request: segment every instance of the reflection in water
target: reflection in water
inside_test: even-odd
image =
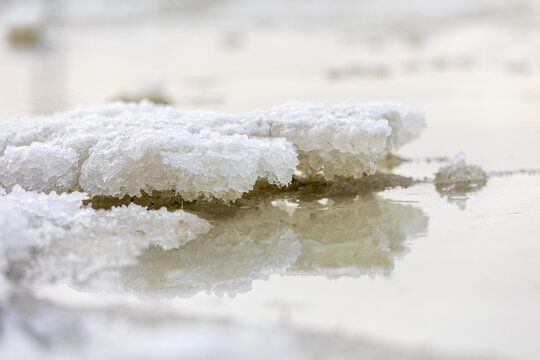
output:
[[[436,186],[437,191],[442,198],[446,197],[448,202],[449,203],[457,205],[460,210],[466,210],[466,203],[469,198],[469,194],[475,193],[481,190],[486,184],[485,182],[479,185],[473,189],[468,190],[462,189],[448,189],[440,186]]]
[[[24,286],[52,282],[64,282],[84,290],[127,290],[143,296],[190,296],[202,291],[209,293],[233,295],[250,290],[254,279],[268,279],[272,274],[334,277],[390,274],[394,266],[394,258],[404,252],[406,239],[427,231],[427,216],[419,209],[380,198],[372,190],[411,185],[411,179],[389,174],[378,174],[362,180],[304,181],[297,179],[285,189],[261,183],[256,189],[234,203],[227,204],[217,200],[184,202],[181,198],[163,192],[136,198],[94,198],[86,201],[83,193],[60,194],[39,194],[17,189],[0,197],[5,208],[3,220],[8,224],[20,219],[21,229],[29,229],[34,245],[25,245],[19,240],[17,250],[25,254],[24,261],[14,257],[11,249],[5,272],[10,280]],[[15,229],[8,236],[18,239],[21,232]],[[95,211],[88,206],[81,207],[81,203],[103,209]],[[129,207],[112,207],[132,203]]]
[[[213,215],[213,226],[209,233],[175,250],[166,250],[156,247],[149,248],[139,256],[135,264],[124,267],[113,276],[109,273],[106,279],[96,275],[95,280],[74,285],[82,288],[98,290],[103,287],[104,282],[114,280],[116,286],[137,293],[141,296],[190,296],[202,291],[210,293],[232,295],[250,290],[254,279],[267,279],[271,274],[292,275],[320,275],[328,277],[390,274],[394,266],[394,258],[406,249],[405,241],[426,231],[428,218],[422,211],[409,205],[397,204],[374,195],[347,197],[321,198],[317,200],[302,201],[296,196],[282,196],[254,198],[231,210],[232,214]]]
[[[302,244],[302,252],[297,261],[291,267],[288,273],[312,275],[323,275],[329,277],[344,275],[356,277],[365,274],[373,275],[380,274],[388,275],[394,269],[394,258],[404,252],[406,239],[419,235],[427,230],[427,217],[418,209],[411,206],[393,203],[373,195],[366,198],[358,198],[329,206],[321,210],[310,206],[295,213],[291,220]]]

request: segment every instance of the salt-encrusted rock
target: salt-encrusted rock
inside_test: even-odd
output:
[[[96,210],[82,205],[82,200],[88,199],[86,194],[77,192],[59,195],[53,192],[49,194],[27,192],[17,186],[8,194],[0,197],[0,233],[2,237],[0,245],[0,261],[10,264],[12,273],[24,274],[28,277],[41,276],[52,278],[67,277],[77,281],[83,281],[96,272],[131,264],[140,253],[151,246],[155,246],[165,249],[177,248],[196,238],[200,234],[208,232],[210,226],[207,221],[180,210],[171,213],[165,209],[150,211],[143,207],[133,204],[129,206],[115,207],[110,210]],[[33,255],[31,264],[21,260],[24,254],[29,254],[31,247]],[[19,254],[15,253],[13,249],[18,249]]]
[[[383,154],[397,148],[419,135],[425,126],[423,114],[418,110],[392,104],[370,104],[362,105],[346,103],[335,106],[329,106],[306,103],[289,103],[279,107],[236,115],[202,111],[180,111],[172,107],[152,104],[148,102],[134,103],[115,102],[47,116],[13,119],[2,124],[0,131],[0,184],[9,190],[17,183],[27,190],[44,191],[59,191],[82,190],[92,196],[99,195],[121,197],[125,195],[136,196],[143,191],[150,193],[154,190],[174,190],[186,199],[217,197],[226,200],[234,200],[253,188],[256,181],[261,178],[278,185],[288,185],[297,167],[307,176],[320,171],[327,179],[337,175],[357,177],[374,172],[377,159]]]
[[[463,152],[459,152],[456,156],[445,165],[439,169],[436,174],[435,181],[436,186],[439,191],[449,192],[456,191],[469,191],[484,186],[487,182],[487,175],[479,166],[466,164]]]

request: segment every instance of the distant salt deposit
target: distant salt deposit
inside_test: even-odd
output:
[[[212,197],[227,200],[234,200],[251,190],[259,178],[278,185],[287,185],[296,171],[301,170],[305,176],[321,174],[328,179],[336,175],[356,177],[374,173],[377,161],[381,155],[394,150],[418,136],[425,127],[424,115],[420,110],[403,106],[383,103],[367,104],[344,103],[334,106],[306,103],[288,103],[283,106],[236,115],[204,111],[181,111],[173,107],[156,105],[149,102],[133,103],[115,102],[47,116],[14,118],[2,124],[0,131],[0,185],[9,191],[16,185],[30,191],[83,191],[92,196],[137,196],[144,192],[172,190],[187,200]]]
[[[438,170],[435,179],[435,183],[438,189],[444,191],[467,191],[484,186],[487,181],[487,175],[479,166],[466,164],[463,152],[459,152],[456,156],[445,165]]]

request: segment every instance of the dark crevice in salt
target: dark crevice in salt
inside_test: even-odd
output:
[[[232,203],[228,203],[218,199],[187,201],[173,191],[155,191],[150,194],[143,191],[141,196],[137,197],[125,196],[121,198],[101,196],[95,196],[88,200],[83,201],[84,206],[90,206],[95,209],[109,209],[116,206],[123,206],[132,203],[146,207],[150,210],[156,210],[164,207],[171,211],[180,209],[198,214],[204,218],[213,217],[227,218],[233,216],[239,209],[247,207],[256,207],[256,203],[262,198],[296,198],[302,201],[309,201],[324,198],[334,198],[364,195],[397,187],[407,188],[418,182],[411,178],[393,174],[377,173],[360,178],[350,178],[336,177],[332,180],[327,180],[322,177],[309,178],[295,177],[287,187],[280,187],[261,180],[256,183],[253,190],[245,194],[239,199]]]

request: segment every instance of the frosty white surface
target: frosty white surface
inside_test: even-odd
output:
[[[29,260],[30,256],[29,248],[38,244],[37,240],[33,233],[29,230],[27,220],[18,211],[7,204],[2,197],[4,191],[0,186],[0,314],[3,305],[7,300],[12,290],[12,285],[6,276],[11,263],[25,262]]]
[[[267,132],[270,137],[283,137],[292,142],[297,150],[300,161],[300,170],[308,173],[321,171],[326,178],[331,178],[335,175],[355,177],[374,173],[377,160],[384,153],[395,150],[418,136],[426,128],[423,112],[417,109],[391,104],[382,103],[360,104],[344,102],[335,106],[298,102],[292,102],[268,110],[251,112],[245,115],[242,122],[248,124],[254,123],[260,126],[255,130],[252,124],[247,131],[251,134],[256,135]]]
[[[88,198],[86,194],[77,192],[66,194],[26,192],[17,186],[8,194],[0,197],[0,231],[3,239],[0,248],[4,268],[9,265],[9,272],[17,277],[48,279],[66,278],[75,281],[83,281],[100,271],[131,264],[140,253],[151,246],[155,246],[165,249],[177,248],[209,230],[210,226],[207,221],[180,210],[171,213],[165,209],[150,211],[143,207],[133,204],[129,206],[115,207],[107,211],[82,206],[82,200]],[[24,257],[31,258],[31,264]]]
[[[289,103],[279,107],[236,115],[202,111],[181,111],[172,107],[155,105],[148,102],[134,103],[115,102],[47,116],[12,119],[2,124],[0,132],[0,184],[9,190],[17,183],[27,190],[48,191],[83,190],[91,196],[100,195],[121,197],[125,195],[138,196],[143,191],[150,193],[154,190],[174,190],[185,199],[207,198],[214,197],[226,200],[234,200],[250,190],[259,178],[274,184],[285,185],[289,183],[297,167],[307,175],[320,172],[329,179],[335,175],[360,176],[374,172],[377,159],[388,151],[394,150],[419,135],[425,126],[423,114],[420,110],[389,104],[370,104],[362,105],[346,103],[335,106],[329,106],[306,103]]]

